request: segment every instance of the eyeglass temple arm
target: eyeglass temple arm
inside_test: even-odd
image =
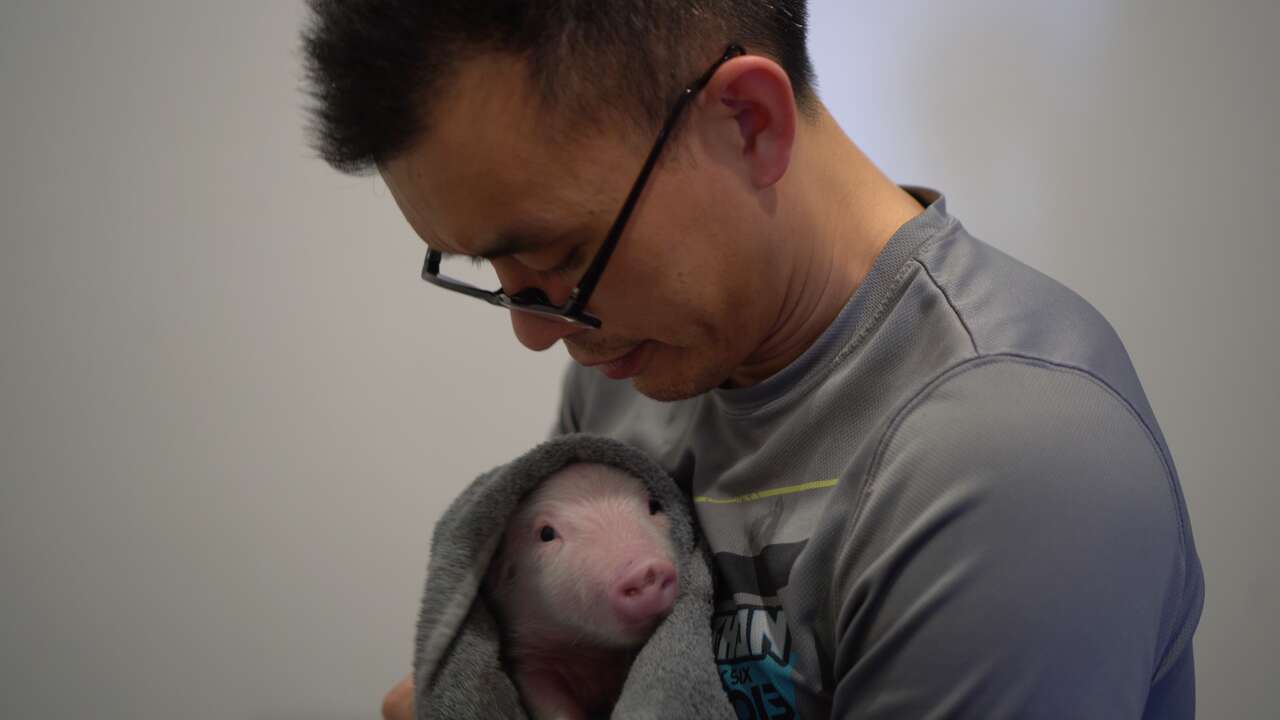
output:
[[[720,60],[692,85],[683,90],[680,98],[665,122],[653,147],[619,214],[613,224],[594,261],[583,276],[570,299],[570,312],[581,311],[586,302],[582,298],[589,298],[598,282],[609,259],[620,240],[621,232],[628,220],[671,132],[686,106],[703,88],[723,63],[746,52],[744,48],[735,44],[728,47]]]

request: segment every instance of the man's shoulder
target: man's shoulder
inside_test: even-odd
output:
[[[1154,463],[1147,474],[1169,479],[1173,474],[1158,436],[1130,399],[1093,371],[1073,365],[1016,353],[999,353],[977,356],[958,363],[920,387],[915,394],[895,411],[878,443],[878,463],[917,442],[928,456],[946,458],[945,464],[959,468],[971,463],[998,463],[1015,456],[1033,461],[1040,467],[1061,455],[1079,463],[1114,467],[1117,462]]]
[[[946,300],[948,310],[968,335],[977,357],[1020,357],[1080,371],[1102,382],[1132,406],[1163,442],[1138,375],[1118,332],[1097,308],[1063,283],[970,235],[958,222],[956,230],[922,248],[915,259],[924,270],[922,280],[935,286]]]
[[[1061,282],[971,235],[957,222],[955,230],[922,248],[916,258],[927,274],[928,279],[944,294],[951,308],[970,335],[978,354],[1018,354],[1086,368],[1105,362],[1108,356],[1119,354],[1128,363],[1128,356],[1114,328],[1097,308]]]

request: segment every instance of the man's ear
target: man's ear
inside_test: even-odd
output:
[[[765,57],[749,55],[730,60],[717,71],[706,87],[700,104],[715,118],[731,117],[736,122],[737,134],[729,139],[736,144],[735,152],[745,165],[752,183],[758,190],[770,187],[781,179],[788,169],[795,140],[797,121],[797,110],[791,83],[785,71],[775,62]],[[716,123],[718,129],[723,123]]]

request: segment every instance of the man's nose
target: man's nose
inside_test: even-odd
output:
[[[519,311],[510,310],[513,331],[519,341],[528,348],[535,351],[541,351],[549,348],[562,338],[587,330],[586,328],[564,321]]]
[[[538,282],[537,274],[526,270],[517,264],[504,258],[492,262],[504,290],[510,297],[525,293],[530,295],[541,294],[544,302],[559,306],[567,301],[572,288],[558,282]],[[519,341],[531,350],[540,351],[547,349],[564,337],[585,329],[565,321],[511,309],[511,319],[514,333]]]

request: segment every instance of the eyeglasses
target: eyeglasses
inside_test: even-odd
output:
[[[603,325],[598,318],[586,312],[585,308],[618,242],[645,185],[672,130],[685,107],[703,88],[724,62],[747,53],[740,45],[729,45],[721,58],[691,85],[685,88],[665,122],[643,167],[604,241],[588,268],[563,305],[555,306],[541,289],[534,287],[526,288],[510,296],[501,289],[491,291],[439,274],[442,253],[428,249],[422,272],[422,279],[427,282],[508,309],[561,320],[576,325],[596,329]]]

